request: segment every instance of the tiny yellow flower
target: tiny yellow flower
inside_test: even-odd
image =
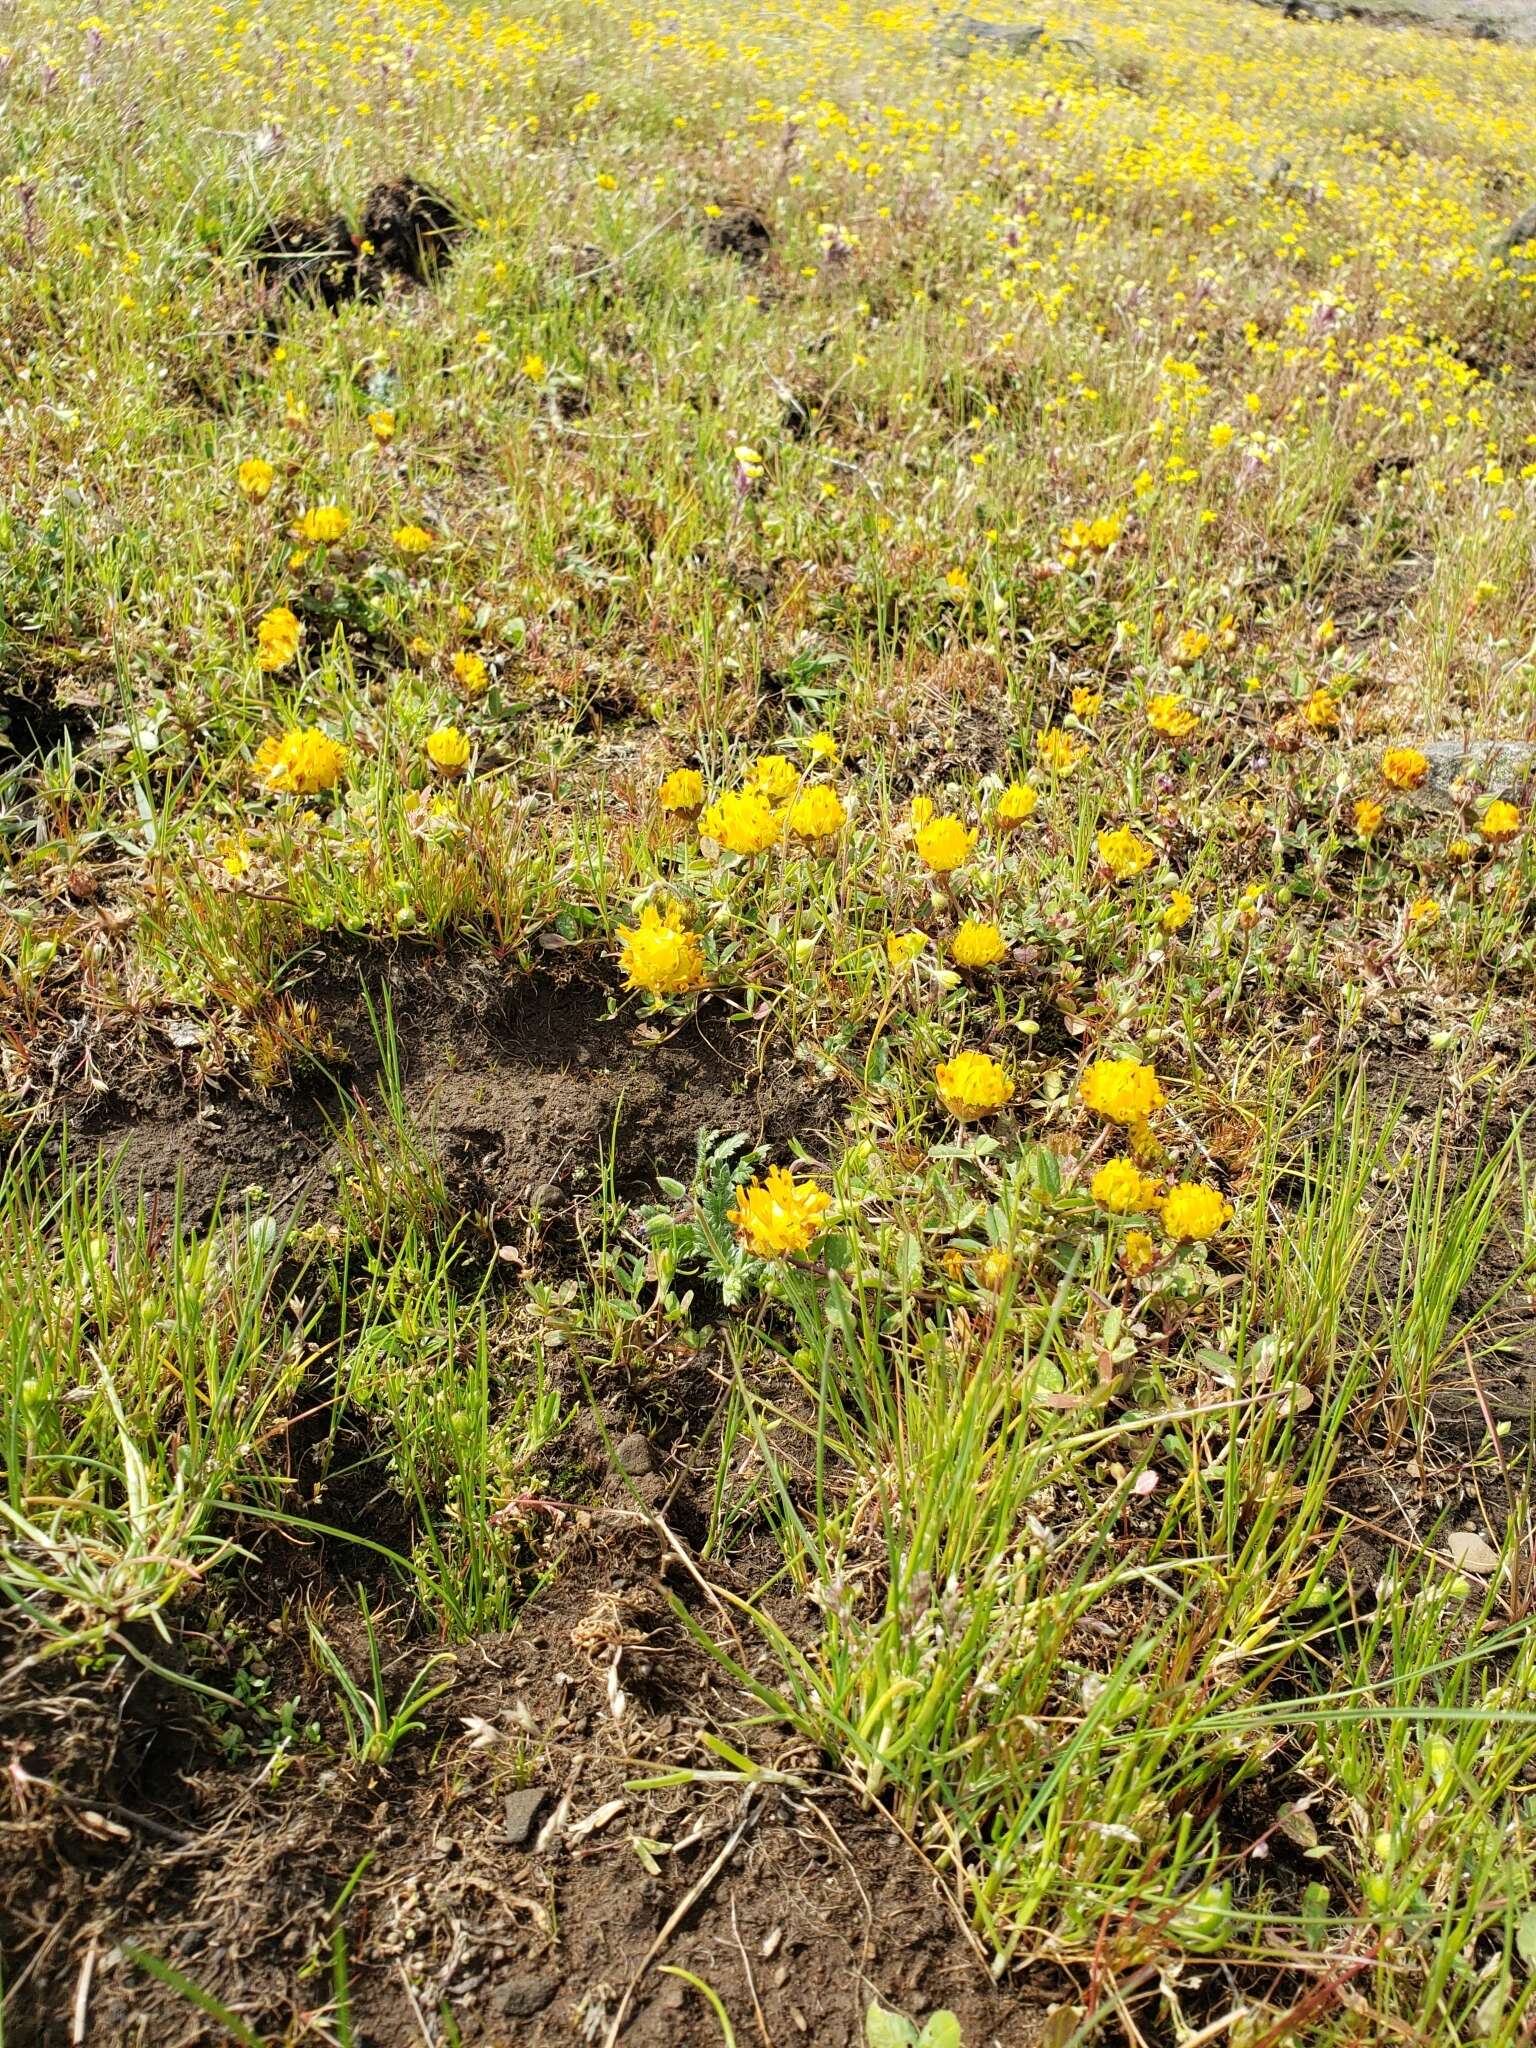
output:
[[[258,665],[264,672],[276,672],[291,664],[297,655],[303,632],[302,622],[288,607],[276,607],[264,615],[257,625]]]
[[[1185,1181],[1170,1189],[1162,1202],[1162,1221],[1166,1233],[1175,1240],[1200,1241],[1214,1236],[1232,1216],[1232,1207],[1219,1191],[1203,1183]]]
[[[1394,747],[1386,750],[1382,758],[1381,771],[1384,779],[1391,788],[1405,791],[1416,788],[1425,781],[1429,768],[1428,758],[1419,750],[1411,747]]]
[[[946,573],[944,581],[948,590],[957,597],[968,595],[970,588],[970,575],[964,567],[951,567]]]
[[[1182,668],[1192,666],[1206,654],[1211,644],[1211,634],[1196,628],[1186,628],[1177,636],[1168,658],[1173,666]]]
[[[1071,709],[1074,715],[1084,722],[1091,722],[1102,709],[1105,693],[1080,686],[1073,689],[1071,700]]]
[[[1154,1069],[1131,1057],[1095,1061],[1086,1068],[1079,1084],[1079,1096],[1085,1107],[1107,1121],[1129,1127],[1141,1124],[1164,1104],[1165,1098]]]
[[[260,457],[251,457],[241,462],[237,471],[238,487],[247,498],[255,502],[265,499],[273,487],[276,477],[276,470],[272,463]]]
[[[1430,897],[1421,897],[1409,904],[1406,914],[1409,926],[1416,929],[1427,928],[1437,922],[1442,915],[1441,906],[1436,900]]]
[[[330,789],[339,781],[347,761],[346,749],[318,729],[296,729],[264,740],[252,764],[259,781],[271,791],[312,795]]]
[[[804,789],[789,806],[787,817],[788,829],[803,841],[814,842],[834,837],[846,822],[847,814],[837,792],[828,785],[821,784]]]
[[[1012,782],[1001,792],[994,814],[995,822],[1002,831],[1012,831],[1023,825],[1033,813],[1038,803],[1038,791],[1028,783]]]
[[[1159,693],[1148,699],[1145,708],[1148,724],[1160,735],[1175,739],[1186,737],[1197,728],[1200,722],[1199,716],[1179,693]]]
[[[425,742],[425,750],[434,767],[447,776],[456,776],[462,773],[469,763],[472,747],[469,739],[457,726],[448,725],[438,728],[428,735]]]
[[[1147,868],[1155,857],[1154,850],[1138,838],[1130,828],[1122,827],[1112,831],[1099,831],[1096,842],[1099,859],[1116,881],[1130,879]]]
[[[1157,1251],[1155,1242],[1145,1230],[1135,1229],[1127,1233],[1121,1246],[1119,1258],[1123,1270],[1134,1278],[1144,1274],[1157,1262]]]
[[[1094,1201],[1114,1214],[1142,1213],[1154,1207],[1157,1196],[1157,1183],[1144,1174],[1132,1159],[1122,1156],[1107,1161],[1094,1175],[1090,1185],[1090,1192]]]
[[[916,849],[920,860],[933,872],[941,874],[951,872],[964,864],[973,849],[977,835],[975,831],[967,828],[958,817],[946,814],[933,817],[919,829],[916,838]]]
[[[483,693],[488,683],[488,665],[480,654],[466,650],[455,651],[451,658],[451,668],[455,679],[467,694],[476,695]]]
[[[1373,799],[1363,798],[1355,802],[1353,815],[1354,829],[1362,839],[1370,839],[1380,827],[1384,818],[1384,809],[1381,803]]]
[[[664,812],[692,816],[702,809],[705,796],[703,777],[697,769],[679,768],[672,771],[663,779],[658,792],[658,804]]]
[[[1321,621],[1314,634],[1315,644],[1321,649],[1326,649],[1335,644],[1338,638],[1338,629],[1335,621],[1331,615]]]
[[[1338,701],[1327,688],[1318,687],[1311,692],[1303,705],[1303,717],[1310,728],[1321,733],[1330,733],[1337,729],[1339,722]]]
[[[372,411],[368,414],[368,424],[377,442],[381,445],[387,445],[396,435],[396,416],[391,409],[383,408]]]
[[[338,505],[330,504],[307,509],[301,515],[294,528],[295,536],[313,545],[333,545],[345,536],[351,525],[351,515]]]
[[[726,852],[746,856],[763,853],[776,844],[781,836],[781,815],[761,792],[754,788],[724,794],[704,812],[700,826],[701,835],[714,841]]]
[[[1088,743],[1064,729],[1047,727],[1036,730],[1034,741],[1036,753],[1047,766],[1060,774],[1070,774],[1090,751]]]
[[[812,759],[829,768],[836,763],[838,756],[838,743],[835,735],[828,731],[822,730],[809,735],[805,743],[806,749]]]
[[[421,556],[430,551],[436,544],[435,536],[428,530],[418,524],[406,523],[395,529],[392,536],[395,547],[402,553],[411,556]]]
[[[1183,889],[1175,889],[1171,893],[1159,921],[1164,932],[1171,934],[1183,929],[1190,921],[1194,913],[1194,901],[1191,895]]]
[[[537,353],[531,352],[524,356],[521,367],[523,376],[531,382],[542,383],[548,374],[548,367],[544,358]]]
[[[956,966],[966,970],[982,969],[996,965],[1006,958],[1007,946],[999,927],[994,923],[967,917],[955,934],[950,945],[950,956]]]
[[[643,906],[637,926],[619,928],[620,960],[628,987],[658,996],[679,995],[697,986],[704,980],[705,966],[700,941],[696,935],[684,928],[675,909],[669,906],[664,913],[655,903]]]
[[[1002,1066],[987,1054],[968,1050],[957,1053],[950,1061],[940,1063],[935,1070],[936,1090],[944,1106],[958,1121],[967,1122],[985,1117],[1004,1107],[1014,1096],[1014,1084]]]
[[[981,1285],[991,1292],[1000,1293],[1005,1286],[1014,1264],[1013,1255],[1006,1248],[992,1248],[981,1260],[977,1268],[977,1275]]]
[[[741,1242],[754,1255],[763,1259],[779,1259],[806,1251],[819,1235],[832,1198],[812,1181],[797,1181],[786,1168],[772,1167],[764,1180],[755,1179],[738,1194],[736,1207],[727,1212]]]
[[[928,935],[922,931],[911,930],[906,932],[888,934],[885,943],[887,957],[891,967],[899,969],[909,965],[919,957],[929,944]]]
[[[1476,850],[1474,843],[1464,837],[1457,837],[1448,843],[1446,850],[1446,858],[1454,864],[1462,864],[1471,859]]]
[[[800,772],[792,761],[781,755],[758,756],[744,776],[744,786],[758,791],[772,803],[784,802],[796,789],[800,781]]]
[[[1518,808],[1505,800],[1495,799],[1488,807],[1478,825],[1479,834],[1491,845],[1501,845],[1515,838],[1522,829],[1522,817]]]

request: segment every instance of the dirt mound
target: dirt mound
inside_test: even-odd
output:
[[[298,1748],[280,1776],[160,1737],[143,1713],[112,1715],[145,1681],[60,1693],[80,1712],[75,1773],[58,1793],[41,1784],[54,1750],[38,1708],[0,1707],[9,1747],[32,1789],[28,1809],[6,1819],[4,1934],[16,1964],[6,2038],[45,2048],[69,2043],[85,1962],[89,2041],[181,2048],[220,2038],[183,1998],[129,1963],[117,1945],[126,1942],[169,1962],[275,2042],[326,1995],[338,1927],[345,1943],[352,2035],[361,2048],[402,2048],[423,2038],[412,2009],[452,2021],[464,2043],[532,2048],[608,2039],[623,2006],[625,2048],[718,2048],[720,2031],[700,1998],[664,1969],[680,1967],[713,1986],[735,2015],[757,2014],[764,2039],[854,2048],[871,1995],[914,2011],[949,2004],[978,2048],[1020,2048],[1039,2039],[1040,2005],[992,1986],[937,1878],[877,1809],[864,1809],[781,1729],[743,1725],[756,1703],[695,1641],[674,1610],[674,1597],[706,1628],[721,1620],[646,1524],[615,1509],[599,1534],[578,1537],[515,1633],[472,1641],[438,1670],[450,1687],[386,1766],[324,1766]],[[275,1680],[303,1691],[302,1714],[328,1711],[294,1621],[275,1628],[268,1660]],[[702,1736],[718,1730],[782,1780],[728,1783]],[[658,1757],[709,1775],[638,1787]],[[326,1614],[326,1629],[345,1658],[361,1654],[340,1611]],[[431,1654],[425,1643],[393,1646],[408,1670]]]
[[[706,220],[701,233],[704,246],[711,254],[732,256],[750,268],[765,262],[771,250],[773,239],[771,230],[761,215],[749,206],[734,206],[723,210]]]
[[[250,256],[261,283],[276,292],[315,299],[331,310],[356,298],[374,299],[390,276],[418,286],[429,283],[450,260],[454,245],[465,231],[464,219],[452,202],[436,189],[414,177],[404,176],[375,184],[364,201],[358,233],[340,213],[324,220],[286,214],[268,224],[251,244]]]
[[[374,257],[385,270],[420,284],[428,283],[451,257],[452,248],[466,230],[462,216],[446,197],[424,182],[408,176],[375,185],[365,199],[360,223],[362,240],[372,245]]]

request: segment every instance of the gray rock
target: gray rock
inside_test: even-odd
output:
[[[1045,24],[1010,24],[985,21],[958,12],[949,16],[936,33],[935,40],[945,52],[964,58],[976,48],[995,55],[1022,56],[1036,47],[1046,35]]]
[[[506,1840],[514,1848],[523,1848],[532,1835],[537,1818],[547,1796],[547,1788],[536,1786],[522,1788],[507,1795],[504,1802]]]
[[[1429,774],[1417,793],[1421,801],[1437,806],[1453,805],[1464,792],[1517,799],[1536,772],[1536,743],[1527,741],[1450,738],[1430,741],[1400,741],[1395,744],[1416,745],[1429,761]]]
[[[1536,202],[1528,207],[1513,221],[1496,242],[1494,254],[1506,258],[1513,249],[1536,240]]]
[[[645,1477],[655,1470],[655,1461],[651,1446],[640,1432],[630,1432],[620,1439],[613,1450],[616,1467],[632,1478]]]
[[[530,2018],[541,2012],[552,2002],[560,1986],[556,1977],[537,1974],[516,1974],[499,1983],[490,1994],[489,2003],[494,2013],[501,2018]]]

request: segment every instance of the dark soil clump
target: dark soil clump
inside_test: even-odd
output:
[[[702,243],[711,254],[732,256],[749,267],[759,266],[766,261],[772,246],[772,232],[760,214],[751,207],[737,206],[725,209],[705,222],[702,232]]]
[[[465,220],[450,200],[423,181],[407,176],[375,184],[364,201],[358,234],[339,213],[324,221],[296,215],[282,215],[263,230],[249,252],[260,282],[277,294],[309,298],[333,311],[354,299],[378,299],[389,276],[413,285],[428,285],[450,260],[453,248],[465,231]]]
[[[269,224],[253,247],[252,258],[260,283],[280,293],[316,300],[330,311],[358,296],[360,280],[359,255],[346,220],[339,214],[324,222],[287,214]]]
[[[451,202],[433,187],[409,176],[376,184],[365,199],[360,225],[363,242],[371,245],[374,259],[387,271],[418,284],[428,284],[450,258],[452,249],[465,230],[463,218]]]

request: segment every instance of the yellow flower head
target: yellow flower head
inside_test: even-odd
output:
[[[1448,843],[1446,849],[1446,859],[1452,863],[1459,865],[1471,859],[1476,850],[1474,843],[1464,837],[1457,837]]]
[[[911,798],[909,808],[909,819],[914,828],[920,828],[928,823],[934,816],[935,806],[932,799],[924,795],[916,795]]]
[[[471,741],[460,729],[450,724],[436,729],[429,734],[425,742],[425,750],[434,767],[447,776],[458,776],[467,767],[472,751]]]
[[[762,793],[754,788],[724,794],[704,812],[700,825],[701,835],[713,840],[726,852],[748,856],[763,853],[776,844],[781,836],[782,818]]]
[[[521,366],[523,376],[532,382],[538,383],[543,381],[547,375],[547,365],[544,358],[539,354],[531,352],[525,355]]]
[[[1037,730],[1034,737],[1035,750],[1041,761],[1058,774],[1070,774],[1090,751],[1088,743],[1062,728],[1045,727]]]
[[[273,487],[276,476],[275,467],[268,461],[257,456],[241,461],[237,473],[238,488],[251,501],[260,501],[268,495]]]
[[[1418,787],[1427,777],[1429,766],[1428,758],[1419,750],[1411,747],[1394,747],[1386,750],[1382,758],[1381,771],[1384,779],[1390,787],[1400,790],[1411,790]]]
[[[1194,901],[1191,895],[1183,889],[1175,889],[1171,893],[1159,921],[1163,930],[1171,934],[1183,929],[1190,921],[1194,913]]]
[[[1219,1191],[1203,1183],[1183,1182],[1170,1189],[1162,1202],[1162,1219],[1166,1234],[1177,1240],[1200,1241],[1214,1236],[1232,1216],[1232,1207]]]
[[[387,444],[394,438],[396,431],[396,417],[392,410],[385,408],[372,411],[368,414],[368,424],[377,442],[381,445]]]
[[[1440,903],[1431,897],[1420,897],[1409,904],[1406,914],[1409,926],[1416,929],[1427,928],[1437,922],[1442,914]]]
[[[487,686],[489,673],[485,659],[477,653],[466,650],[455,651],[451,658],[451,669],[456,681],[468,695],[477,695],[483,693]]]
[[[827,785],[819,784],[804,789],[788,808],[787,821],[790,831],[802,840],[813,842],[833,838],[846,823],[847,813],[836,791]]]
[[[1145,1230],[1136,1229],[1127,1232],[1120,1249],[1120,1262],[1124,1271],[1133,1277],[1145,1274],[1156,1263],[1157,1253],[1155,1242]]]
[[[1132,1159],[1122,1156],[1108,1161],[1095,1172],[1089,1190],[1096,1203],[1115,1214],[1142,1213],[1154,1207],[1157,1196],[1157,1183],[1143,1173]]]
[[[1182,668],[1192,666],[1206,654],[1211,644],[1211,634],[1199,629],[1186,627],[1177,637],[1173,645],[1169,658],[1173,666]]]
[[[1338,701],[1327,688],[1318,687],[1311,692],[1303,707],[1303,715],[1308,726],[1320,733],[1330,733],[1337,729],[1339,722]]]
[[[1013,1097],[1014,1085],[1004,1068],[987,1054],[966,1050],[937,1066],[935,1073],[936,1090],[944,1106],[958,1121],[967,1122],[988,1116],[1005,1106]]]
[[[893,968],[899,969],[909,965],[919,957],[929,944],[928,934],[917,930],[910,930],[905,933],[888,933],[885,944],[888,961]]]
[[[293,528],[295,536],[313,545],[334,545],[345,536],[351,526],[351,517],[342,507],[331,504],[308,509],[303,512]]]
[[[1098,832],[1096,842],[1099,858],[1115,880],[1126,880],[1140,873],[1151,864],[1155,856],[1152,848],[1140,840],[1130,828],[1123,827],[1116,830]]]
[[[392,536],[395,547],[402,553],[411,556],[421,556],[430,551],[436,544],[435,536],[428,530],[419,525],[407,523],[395,529]]]
[[[1169,692],[1156,694],[1147,700],[1145,709],[1148,722],[1152,729],[1164,737],[1179,739],[1187,736],[1197,728],[1200,722],[1198,714],[1188,705],[1182,694]]]
[[[1006,1249],[997,1247],[985,1254],[977,1266],[977,1276],[982,1286],[992,1292],[1002,1292],[1014,1265],[1013,1255]]]
[[[744,787],[758,791],[772,803],[783,802],[793,793],[800,781],[800,774],[794,763],[782,755],[765,755],[755,760],[744,778]]]
[[[668,773],[661,783],[658,793],[659,806],[665,812],[689,816],[697,814],[703,807],[705,795],[703,777],[697,769],[679,768]]]
[[[1353,817],[1355,831],[1362,839],[1368,839],[1380,828],[1385,814],[1381,803],[1373,799],[1365,798],[1357,801],[1354,806]]]
[[[674,909],[669,906],[665,913],[654,904],[646,904],[635,927],[619,927],[620,959],[628,987],[662,997],[684,993],[702,983],[705,969],[699,938],[682,926]]]
[[[1080,686],[1073,690],[1071,701],[1071,709],[1074,715],[1084,722],[1091,722],[1102,709],[1105,693]]]
[[[257,625],[258,665],[265,672],[275,672],[291,664],[297,655],[303,631],[302,623],[288,607],[277,607],[264,615]]]
[[[1488,807],[1478,825],[1479,834],[1490,844],[1499,845],[1514,839],[1522,829],[1522,817],[1518,808],[1505,800],[1495,799]]]
[[[763,1259],[779,1259],[806,1251],[820,1233],[832,1198],[812,1181],[797,1181],[786,1168],[772,1167],[764,1180],[755,1179],[739,1193],[736,1207],[727,1212],[741,1242],[754,1255]]]
[[[258,780],[271,791],[310,795],[331,789],[339,781],[347,761],[346,749],[318,729],[296,729],[264,740],[252,763]]]
[[[834,734],[822,729],[810,735],[805,743],[807,751],[812,759],[827,767],[833,766],[838,758],[838,743]]]
[[[1095,1061],[1085,1070],[1079,1085],[1079,1094],[1084,1106],[1107,1121],[1127,1126],[1139,1125],[1164,1104],[1165,1099],[1154,1069],[1131,1057]]]
[[[1037,807],[1039,794],[1033,786],[1022,782],[1013,782],[1006,787],[999,797],[994,815],[998,827],[1005,831],[1014,831],[1025,823]]]
[[[916,850],[921,861],[935,873],[948,873],[962,866],[969,857],[977,836],[976,832],[967,828],[958,817],[946,814],[932,817],[919,828],[916,837]]]
[[[995,966],[1007,956],[1007,946],[999,927],[994,923],[968,917],[955,933],[950,946],[950,956],[957,967],[970,970]]]

